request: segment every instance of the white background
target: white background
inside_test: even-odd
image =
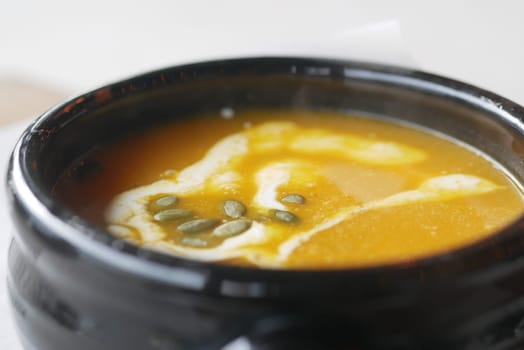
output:
[[[104,83],[143,71],[183,62],[227,56],[272,53],[307,53],[321,56],[356,57],[371,57],[378,61],[391,61],[414,66],[476,84],[524,104],[524,2],[518,0],[478,1],[378,1],[374,0],[346,1],[267,0],[263,1],[114,1],[104,0],[76,1],[57,0],[19,1],[0,0],[0,78],[23,79],[52,87],[67,94],[75,94]],[[0,213],[3,229],[0,233],[0,348],[7,350],[19,349],[9,321],[4,287],[6,250],[10,230],[3,200]],[[373,48],[363,56],[358,56],[359,47],[348,34],[356,28],[372,23],[395,20],[400,31]],[[4,164],[11,146],[22,127],[23,122],[0,130],[0,162]]]
[[[450,0],[428,1],[402,0],[351,0],[339,1],[275,0],[253,1],[244,0],[142,1],[92,0],[88,1],[42,0],[0,0],[0,75],[20,75],[52,84],[68,93],[77,93],[105,82],[145,70],[192,60],[252,53],[258,48],[291,46],[297,42],[315,45],[320,42],[333,40],[348,30],[369,23],[395,19],[399,22],[406,47],[419,67],[477,84],[524,104],[524,2],[517,0]]]

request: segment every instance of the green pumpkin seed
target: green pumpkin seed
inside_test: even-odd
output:
[[[184,233],[198,233],[212,228],[220,223],[220,219],[196,219],[189,221],[182,224],[177,227],[178,230]]]
[[[167,195],[157,199],[155,202],[156,205],[163,207],[168,207],[174,205],[178,202],[178,198],[175,196],[171,195]]]
[[[208,242],[202,239],[193,237],[184,237],[183,239],[182,237],[181,243],[188,246],[197,247],[204,247],[208,245]]]
[[[226,200],[223,205],[223,208],[226,215],[230,217],[235,219],[239,218],[245,214],[247,210],[245,206],[240,202],[235,200]]]
[[[281,210],[272,210],[271,213],[273,217],[283,222],[290,223],[294,223],[299,221],[299,218],[293,214],[287,211]]]
[[[290,194],[288,195],[287,195],[281,199],[281,202],[296,204],[304,204],[305,202],[305,197],[299,194]]]
[[[184,209],[180,209],[176,208],[178,209],[169,209],[161,211],[157,213],[153,217],[155,221],[161,221],[159,222],[168,221],[172,221],[190,217],[193,215],[193,212],[189,210]]]
[[[237,220],[229,221],[215,228],[213,232],[213,235],[221,237],[228,237],[232,236],[237,235],[244,232],[250,228],[252,223],[250,220],[244,219],[239,219]]]

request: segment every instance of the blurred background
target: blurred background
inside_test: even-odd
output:
[[[0,123],[34,117],[64,98],[129,75],[173,64],[213,58],[262,54],[300,54],[367,59],[416,67],[476,84],[524,104],[524,49],[523,45],[524,27],[524,2],[517,0],[482,1],[349,0],[339,1],[275,0],[255,1],[237,0],[207,1],[202,0],[182,1],[122,1],[92,0],[83,2],[60,0],[0,0]],[[375,47],[362,54],[357,52],[361,43],[352,43],[355,29],[385,22],[395,25],[393,49],[387,47],[389,39],[368,44]],[[389,51],[396,50],[393,60]],[[405,55],[404,59],[398,59],[399,54]]]

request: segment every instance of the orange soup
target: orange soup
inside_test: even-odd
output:
[[[436,254],[470,244],[490,235],[517,217],[524,208],[521,191],[500,166],[478,152],[459,143],[427,131],[387,121],[328,112],[278,111],[260,110],[236,112],[225,110],[221,114],[190,118],[135,134],[95,151],[68,170],[56,187],[56,195],[80,215],[105,228],[113,235],[138,245],[189,259],[272,268],[334,268],[367,266],[407,261]]]

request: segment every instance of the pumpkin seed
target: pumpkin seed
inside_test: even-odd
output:
[[[272,210],[271,213],[273,217],[283,222],[290,223],[298,222],[299,218],[293,214],[287,211],[281,210]]]
[[[223,205],[223,208],[226,215],[230,217],[235,219],[239,218],[245,214],[247,210],[245,206],[240,202],[235,200],[226,200]]]
[[[155,204],[162,207],[168,207],[174,205],[178,202],[178,198],[175,196],[171,195],[167,195],[159,198],[155,201]]]
[[[213,232],[213,235],[221,237],[228,237],[240,234],[247,230],[251,227],[252,221],[245,219],[239,219],[237,220],[229,221],[215,228]]]
[[[206,218],[208,219],[196,219],[186,222],[182,224],[177,227],[178,230],[184,233],[198,233],[209,229],[217,225],[220,221],[219,219],[212,219]]]
[[[305,197],[299,194],[290,194],[288,195],[287,195],[281,199],[281,202],[296,204],[304,204],[305,202]]]
[[[183,239],[182,237],[181,243],[188,246],[197,247],[203,247],[207,246],[208,242],[202,239],[193,237],[184,237]]]
[[[155,221],[169,221],[178,220],[183,218],[187,218],[193,215],[193,212],[189,210],[184,209],[180,209],[176,208],[178,209],[169,209],[161,211],[157,213],[153,217]]]

